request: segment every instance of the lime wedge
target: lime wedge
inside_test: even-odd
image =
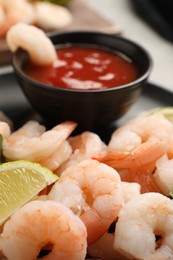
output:
[[[53,172],[37,163],[33,163],[28,161],[22,160],[4,163],[0,165],[0,225],[17,209],[32,199],[43,189],[48,185],[52,184],[58,179],[57,175],[53,174]]]
[[[173,124],[173,107],[165,107],[161,108],[157,108],[150,111],[149,114],[161,114],[168,120]]]

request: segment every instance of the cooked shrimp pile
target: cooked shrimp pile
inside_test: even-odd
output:
[[[22,0],[1,0],[0,3],[0,37],[4,37],[10,28],[17,23],[22,22],[28,24],[33,24],[47,31],[53,30],[57,30],[63,28],[68,25],[72,22],[72,15],[68,9],[66,8],[52,3],[36,1]]]
[[[171,198],[173,186],[173,124],[163,115],[158,113],[154,114],[146,112],[139,115],[126,124],[115,130],[107,144],[95,133],[87,131],[75,136],[71,135],[76,127],[76,123],[69,121],[61,123],[48,130],[44,126],[35,121],[29,121],[17,130],[13,132],[11,121],[3,116],[0,122],[0,133],[3,139],[2,150],[5,161],[12,161],[23,159],[39,163],[51,170],[60,177],[43,195],[39,194],[35,200],[27,203],[12,215],[1,228],[0,247],[2,259],[17,260],[29,260],[41,258],[49,260],[64,259],[76,260],[93,259],[111,260],[115,259],[122,260],[128,259],[147,260],[160,260],[173,259],[173,202]]]

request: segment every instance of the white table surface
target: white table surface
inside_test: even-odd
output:
[[[153,60],[153,67],[151,75],[149,79],[150,82],[159,86],[163,88],[173,92],[173,43],[170,42],[163,38],[140,18],[134,11],[131,5],[131,0],[84,0],[87,4],[99,13],[113,24],[118,24],[122,30],[123,35],[128,38],[140,44],[147,50],[148,50]]]

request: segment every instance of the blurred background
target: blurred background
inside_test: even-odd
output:
[[[168,90],[173,91],[173,34],[173,15],[172,17],[173,4],[173,0],[124,0],[68,0],[69,4],[67,8],[71,12],[73,19],[72,23],[61,29],[60,31],[82,29],[103,30],[110,33],[117,33],[138,43],[144,47],[150,54],[153,60],[153,69],[149,81],[155,85]],[[0,62],[2,66],[0,68],[0,75],[11,70],[10,64],[4,64],[4,60],[7,59],[9,54],[6,49],[5,40],[0,37]],[[59,0],[46,0],[56,2]],[[55,30],[50,33],[57,32]],[[45,15],[48,13],[46,10]],[[35,4],[35,1],[31,2]],[[42,2],[38,0],[37,2]]]
[[[173,91],[173,21],[173,17],[171,14],[173,6],[173,1],[169,0],[164,1],[162,0],[158,0],[154,1],[150,0],[105,0],[84,0],[86,4],[87,4],[102,15],[104,17],[113,24],[118,25],[121,30],[122,36],[127,37],[135,41],[140,44],[148,50],[151,55],[153,59],[153,69],[150,78],[150,82],[156,85],[168,90]]]

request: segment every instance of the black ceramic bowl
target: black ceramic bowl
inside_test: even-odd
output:
[[[20,49],[13,55],[13,66],[17,76],[18,81],[25,95],[32,106],[42,117],[49,126],[67,120],[72,120],[78,123],[78,132],[88,130],[97,132],[100,129],[108,127],[125,114],[138,98],[143,86],[151,72],[151,58],[147,51],[137,44],[129,40],[122,37],[110,35],[105,33],[95,32],[65,32],[50,36],[53,43],[58,46],[66,43],[77,44],[93,44],[102,47],[106,47],[113,51],[119,51],[131,58],[136,64],[140,73],[139,77],[134,81],[128,84],[103,90],[72,90],[48,86],[38,82],[28,77],[23,71],[23,65],[28,61],[28,55]]]

